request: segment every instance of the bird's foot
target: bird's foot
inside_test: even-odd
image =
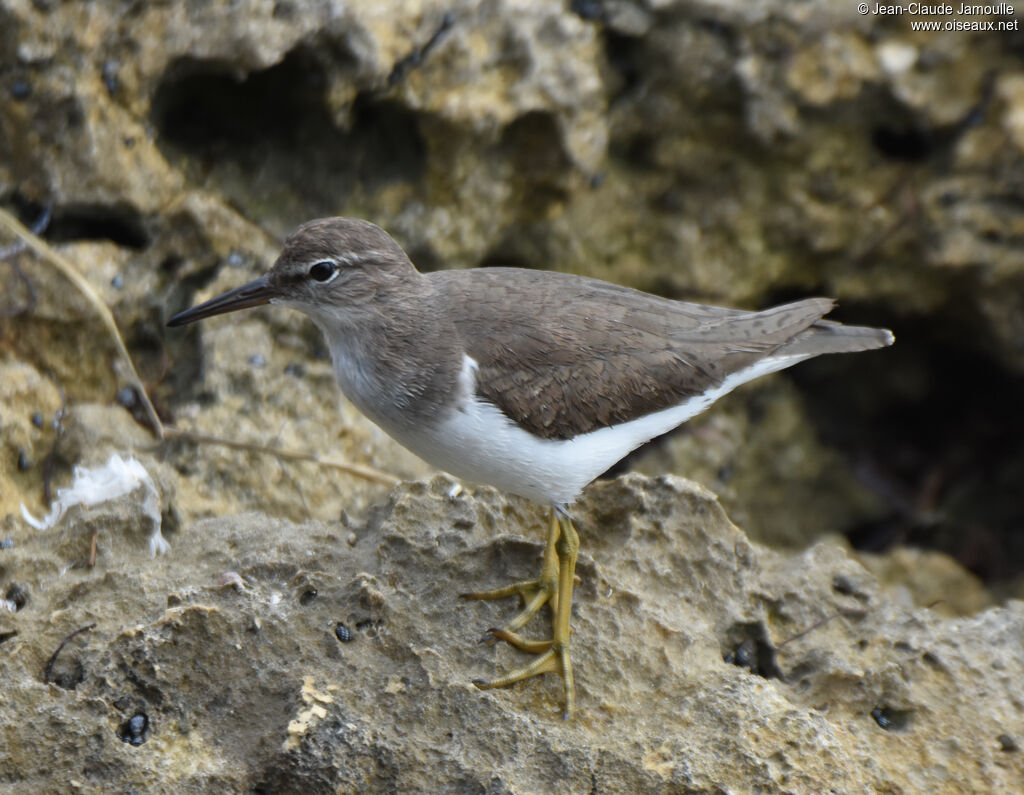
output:
[[[497,640],[505,640],[515,645],[519,645],[508,638],[519,638],[515,633],[532,619],[546,603],[551,602],[554,609],[557,604],[557,576],[547,576],[543,574],[536,580],[524,581],[501,588],[485,591],[459,594],[463,599],[484,600],[492,600],[520,596],[522,608],[502,629],[490,628],[483,640],[491,644]]]
[[[575,708],[574,687],[572,670],[568,643],[524,641],[516,636],[515,640],[503,638],[519,648],[532,653],[539,653],[534,648],[545,647],[544,651],[531,663],[492,680],[474,680],[474,684],[482,690],[507,687],[532,677],[547,673],[557,673],[563,678],[564,704],[563,719],[568,720],[573,716]]]
[[[501,629],[489,629],[483,640],[491,644],[496,640],[505,640],[522,649],[518,643],[509,641],[507,636],[518,638],[515,633],[532,619],[546,603],[551,602],[553,612],[557,610],[559,563],[556,546],[560,533],[559,523],[553,513],[544,553],[541,573],[537,579],[518,582],[504,587],[485,591],[465,593],[459,594],[463,599],[484,600],[493,600],[519,596],[523,608]]]
[[[505,588],[472,594],[463,594],[464,598],[493,599],[519,595],[525,606],[503,629],[489,629],[490,639],[504,641],[522,651],[538,656],[533,662],[492,680],[475,680],[474,684],[483,689],[506,687],[541,674],[554,673],[562,676],[565,708],[563,718],[567,720],[573,715],[575,703],[573,677],[570,656],[570,628],[571,604],[579,539],[570,519],[553,513],[541,575],[537,580],[517,583]],[[552,639],[548,641],[535,641],[522,638],[515,632],[531,619],[544,604],[551,601],[553,617]]]

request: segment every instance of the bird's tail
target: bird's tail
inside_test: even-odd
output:
[[[894,335],[887,329],[873,327],[844,325],[835,321],[819,320],[773,352],[772,356],[795,356],[808,357],[826,354],[864,351],[888,346],[894,343]]]

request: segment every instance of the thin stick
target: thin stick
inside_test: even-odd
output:
[[[160,439],[164,438],[163,427],[139,377],[121,336],[111,312],[88,282],[71,262],[54,250],[44,241],[35,235],[8,212],[0,207],[0,227],[6,228],[9,232],[22,240],[40,256],[49,262],[77,288],[97,312],[114,341],[119,353],[127,365],[128,371],[127,377],[143,402],[144,409],[152,432]]]
[[[65,636],[56,650],[51,656],[47,662],[44,671],[44,683],[49,683],[52,678],[53,668],[58,656],[68,642],[81,633],[96,627],[96,621],[76,629]]]
[[[335,469],[360,478],[392,487],[401,481],[391,474],[372,467],[323,458],[313,454],[276,448],[269,446],[237,441],[217,436],[181,429],[171,426],[165,426],[163,430],[165,438],[176,438],[196,443],[221,445],[233,449],[272,455],[288,460],[311,462],[319,466]]]
[[[852,608],[840,610],[815,622],[810,626],[781,642],[777,645],[776,650],[781,650],[783,646],[798,639],[803,637],[813,631],[820,628],[839,617],[863,618],[867,615],[868,611],[864,609]]]

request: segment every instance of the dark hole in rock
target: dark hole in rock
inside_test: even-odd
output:
[[[185,259],[176,253],[171,253],[164,258],[159,265],[159,269],[161,273],[166,275],[170,278],[175,276],[176,272],[185,264]],[[209,277],[212,278],[212,273]]]
[[[871,716],[880,727],[888,731],[902,732],[908,729],[912,713],[910,710],[901,710],[886,706],[874,708],[871,712]]]
[[[202,374],[204,361],[201,337],[201,324],[193,324],[181,329],[169,329],[163,341],[168,355],[175,365],[165,376],[172,404],[196,401],[203,403],[213,403],[216,396],[202,393],[204,381]],[[198,270],[186,277],[171,280],[172,287],[165,303],[167,318],[195,303],[194,297],[198,291],[213,281],[220,269],[219,263]],[[181,258],[169,257],[161,266],[170,272],[178,266]],[[162,357],[158,357],[157,361],[162,361]]]
[[[165,696],[162,690],[157,685],[151,684],[133,668],[125,667],[124,672],[126,680],[132,684],[135,692],[145,699],[148,703],[160,706],[164,701]],[[133,657],[140,661],[145,658],[145,652],[140,649],[133,651]]]
[[[383,619],[364,619],[355,622],[355,630],[368,636],[368,637],[375,638],[385,623]]]
[[[29,599],[29,592],[27,588],[18,583],[13,583],[5,590],[4,598],[13,604],[18,612],[25,607]]]
[[[120,246],[137,250],[145,249],[151,242],[145,219],[137,209],[123,202],[108,204],[71,204],[54,206],[52,216],[44,235],[49,241],[57,243],[85,240],[107,240]]]
[[[888,159],[909,162],[919,162],[928,158],[934,150],[935,144],[935,137],[931,130],[921,127],[908,125],[904,126],[893,126],[882,124],[872,130],[872,143],[876,150]]]
[[[997,742],[999,745],[1001,751],[1008,752],[1013,752],[1018,750],[1019,746],[1015,738],[1011,735],[1004,733],[997,736]]]
[[[512,236],[509,236],[483,258],[477,267],[510,267],[530,269],[536,267],[530,260],[526,259],[520,252],[513,250]]]
[[[752,673],[764,678],[785,679],[777,663],[777,652],[767,635],[764,625],[759,623],[734,625],[727,633],[727,641],[724,646],[723,661],[746,669]]]
[[[846,575],[841,574],[834,576],[832,584],[833,590],[843,595],[853,597],[861,601],[868,601],[870,597],[854,579]]]
[[[551,228],[541,220],[537,223],[518,223],[507,229],[498,242],[481,260],[478,267],[513,267],[529,269],[544,269],[553,257],[551,250]]]
[[[613,143],[613,154],[630,168],[642,171],[656,170],[658,166],[656,156],[657,138],[652,134],[641,132],[620,141]],[[672,201],[671,197],[667,197],[669,206]]]
[[[1024,473],[1024,377],[1013,374],[988,355],[976,322],[953,306],[926,319],[895,321],[879,308],[845,302],[833,315],[835,319],[864,325],[895,325],[896,344],[889,349],[848,356],[826,356],[796,366],[786,373],[801,390],[810,417],[823,441],[845,453],[861,483],[881,498],[888,511],[876,519],[846,529],[846,535],[857,549],[880,552],[902,544],[941,550],[988,582],[1011,581],[1024,567],[1024,536],[1017,531],[1024,523],[1024,504],[1019,493]]]
[[[940,658],[932,652],[924,652],[921,657],[923,662],[930,667],[937,670],[944,670],[945,668]]]
[[[697,19],[696,23],[699,28],[715,35],[731,43],[737,38],[736,27],[721,20],[708,17]]]
[[[533,111],[518,117],[503,130],[500,146],[507,157],[512,160],[521,178],[550,181],[553,175],[568,172],[573,165],[562,144],[562,137],[553,114],[541,111]]]
[[[964,133],[984,120],[991,102],[993,84],[990,78],[986,78],[979,87],[976,103],[958,119],[948,124],[936,126],[919,114],[888,93],[878,99],[876,112],[871,115],[872,120],[878,120],[871,129],[871,141],[876,150],[888,159],[908,163],[918,163],[931,157],[951,152],[953,146]]]
[[[265,140],[276,140],[297,135],[296,129],[325,110],[322,102],[323,72],[310,59],[290,56],[280,64],[246,76],[238,74],[232,65],[221,61],[181,58],[170,65],[155,93],[152,105],[152,117],[162,137],[184,149],[212,154],[220,148],[230,157],[230,147],[246,148]]]
[[[80,658],[65,654],[57,658],[52,668],[49,680],[65,690],[73,690],[84,680],[85,670]]]
[[[306,606],[315,600],[318,595],[317,589],[309,588],[304,591],[299,598],[300,605]]]
[[[168,68],[152,102],[152,118],[158,131],[157,145],[215,183],[220,173],[225,175],[224,189],[243,205],[278,197],[282,189],[311,204],[307,215],[337,207],[337,197],[349,194],[358,186],[371,189],[396,181],[416,181],[425,169],[426,150],[417,114],[397,102],[361,94],[353,103],[344,130],[335,120],[325,100],[326,74],[316,54],[299,46],[277,65],[242,76],[227,64],[213,60],[181,59]]]
[[[643,70],[642,64],[644,59],[642,39],[621,34],[609,29],[604,30],[604,49],[609,64],[617,75],[620,81],[616,94],[617,98],[630,92],[639,84]]]
[[[421,272],[430,272],[442,269],[445,266],[438,254],[431,246],[424,244],[419,244],[411,247],[407,250],[407,254],[416,267]]]
[[[294,18],[297,12],[296,4],[287,0],[280,0],[274,4],[272,15],[275,19],[289,20]]]

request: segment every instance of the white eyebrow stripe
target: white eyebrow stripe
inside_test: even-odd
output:
[[[387,256],[387,252],[375,249],[367,249],[356,252],[349,252],[336,255],[336,260],[339,264],[343,264],[351,266],[385,258]]]

